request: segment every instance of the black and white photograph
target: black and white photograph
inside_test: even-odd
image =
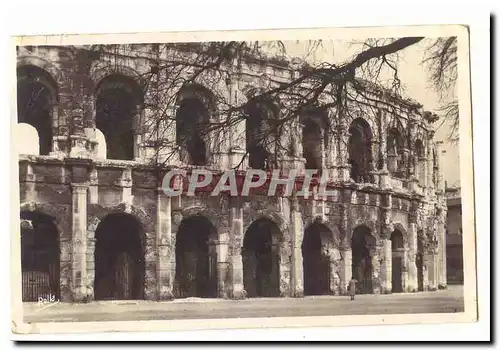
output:
[[[477,320],[476,271],[468,38],[467,27],[452,25],[351,31],[329,30],[279,31],[260,36],[237,34],[184,35],[150,34],[24,37],[15,39],[15,109],[12,113],[12,149],[18,165],[18,196],[12,209],[20,214],[13,237],[12,270],[18,273],[12,290],[19,300],[16,325],[21,333],[65,332],[65,327],[102,323],[102,331],[123,327],[132,331],[148,321],[167,329],[179,321],[225,320],[227,329],[243,320],[315,317],[319,324],[352,325],[471,321]]]

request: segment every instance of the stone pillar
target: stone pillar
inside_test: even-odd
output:
[[[170,300],[174,298],[173,289],[173,285],[175,268],[172,270],[172,261],[175,261],[175,248],[172,241],[171,204],[171,198],[164,195],[161,187],[158,191],[156,203],[157,203],[156,240],[157,238],[157,262],[156,266],[157,270],[157,300]]]
[[[350,178],[350,166],[348,160],[349,156],[348,151],[348,146],[350,133],[348,131],[348,127],[345,123],[345,121],[341,121],[339,125],[339,136],[338,140],[339,144],[338,163],[338,174],[340,182],[348,182]]]
[[[434,159],[433,154],[434,146],[433,135],[434,137],[434,132],[429,132],[428,139],[427,160],[428,158],[427,171],[427,185],[428,195],[432,197],[434,196],[433,191],[434,193],[435,185],[433,181],[434,165]]]
[[[428,161],[427,157],[419,157],[418,160],[418,164],[419,164],[418,168],[419,170],[418,177],[420,185],[425,189],[428,185],[428,181],[427,177],[428,171],[427,172],[428,166]]]
[[[381,111],[380,126],[380,130],[379,143],[381,162],[381,170],[377,173],[379,173],[379,186],[383,189],[389,188],[389,176],[388,167],[387,146],[387,142],[386,119],[386,114]]]
[[[404,292],[408,292],[408,280],[409,276],[408,267],[408,259],[409,249],[406,245],[400,254],[402,259],[401,279],[402,283],[402,291]]]
[[[371,153],[371,161],[369,173],[370,173],[369,182],[373,184],[379,184],[378,163],[377,165],[378,154],[380,147],[379,142],[376,140],[372,140],[370,147]]]
[[[72,119],[71,112],[71,106],[74,99],[69,82],[65,82],[64,86],[59,87],[59,101],[57,106],[54,106],[52,120],[53,139],[52,144],[52,155],[56,156],[67,155],[70,153],[71,147],[69,139],[71,120]]]
[[[304,230],[302,216],[296,197],[292,201],[291,211],[290,215],[291,227],[292,250],[291,255],[291,296],[296,297],[302,297],[304,293],[303,288],[304,277],[303,272],[303,264],[302,249],[301,251]]]
[[[94,169],[91,169],[89,179],[90,177],[89,184],[89,204],[96,204],[99,202],[98,189],[98,172],[96,168],[92,168]]]
[[[426,265],[428,290],[435,291],[438,287],[438,264],[439,266],[438,257],[438,243],[435,241],[430,241],[428,249],[424,257],[424,264]]]
[[[381,238],[382,255],[381,260],[382,258],[382,263],[380,269],[380,292],[384,294],[389,294],[392,290],[392,242],[390,239],[390,232],[388,233],[384,233],[382,240]]]
[[[438,140],[435,144],[436,154],[437,154],[436,161],[437,164],[435,166],[437,169],[437,173],[436,177],[437,181],[437,185],[436,186],[438,191],[444,193],[445,189],[444,188],[444,181],[443,177],[442,164],[441,160],[443,152],[443,142]]]
[[[329,148],[326,152],[326,167],[328,170],[329,179],[334,181],[338,180],[338,174],[337,170],[338,162],[338,140],[339,136],[336,130],[331,132],[332,136],[331,141],[328,146]]]
[[[347,295],[348,293],[347,285],[352,277],[352,251],[350,247],[346,244],[341,246],[339,251],[341,256],[340,267],[340,295]]]
[[[121,202],[126,204],[131,205],[133,204],[132,185],[132,170],[131,168],[127,168],[123,170],[122,175],[119,186],[122,187],[122,197]]]
[[[372,294],[380,294],[381,290],[380,278],[381,268],[380,262],[382,247],[378,246],[382,243],[378,242],[376,244],[369,248],[370,255],[372,267]]]
[[[84,184],[72,184],[72,253],[71,257],[72,283],[73,301],[80,302],[87,299],[87,186]]]
[[[228,244],[228,254],[227,261],[229,262],[228,273],[228,290],[227,294],[229,298],[236,299],[242,299],[246,297],[246,293],[244,289],[243,276],[242,246],[244,233],[243,232],[244,227],[243,218],[243,209],[240,200],[235,198],[230,198],[229,220],[230,230]]]
[[[145,237],[144,253],[145,271],[143,292],[144,290],[144,300],[155,300],[157,296],[157,286],[158,286],[156,278],[157,274],[157,269],[156,265],[157,257],[157,246],[155,229],[151,228],[152,230],[147,231],[144,233]]]
[[[87,137],[85,133],[84,124],[84,116],[82,106],[75,104],[71,112],[72,113],[71,118],[70,143],[71,147],[70,152],[70,157],[75,158],[86,158],[90,155],[87,149]]]
[[[408,270],[407,291],[412,292],[418,290],[418,277],[416,261],[418,233],[417,235],[417,224],[411,221],[410,220],[408,231],[408,264]]]
[[[381,113],[380,118],[380,137],[379,135],[380,141],[380,153],[382,170],[387,171],[388,169],[387,147],[387,139],[386,120],[387,116],[386,113],[380,112]]]
[[[438,288],[444,289],[447,285],[447,278],[446,255],[446,229],[445,225],[446,217],[446,211],[444,208],[440,208],[437,217],[437,237],[439,245],[438,249],[439,261],[439,269]]]
[[[225,286],[228,280],[229,266],[228,260],[229,234],[227,233],[219,233],[219,238],[215,244],[215,248],[217,260],[216,262],[217,278],[217,297],[224,298],[228,298],[228,291],[230,288]]]

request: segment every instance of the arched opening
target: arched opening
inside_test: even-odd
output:
[[[22,211],[20,214],[21,222],[21,258],[22,280],[22,301],[37,301],[41,298],[50,300],[52,296],[57,301],[60,297],[60,258],[59,233],[53,218],[47,215],[37,212]]]
[[[106,141],[106,154],[108,159],[127,160],[134,160],[136,153],[136,144],[137,126],[140,125],[140,115],[143,103],[143,94],[137,83],[131,78],[120,75],[112,75],[105,78],[100,82],[96,91],[96,128],[102,132]]]
[[[402,177],[403,175],[404,164],[403,155],[403,146],[404,148],[403,138],[400,132],[397,128],[392,128],[388,131],[387,140],[387,150],[388,170],[394,175],[398,177]]]
[[[356,118],[351,124],[349,130],[350,135],[348,145],[349,162],[351,167],[350,177],[357,183],[362,182],[368,183],[372,182],[371,175],[370,175],[372,160],[372,132],[368,123],[363,118]]]
[[[34,127],[38,133],[39,151],[39,155],[47,155],[52,151],[53,131],[53,119],[56,123],[57,115],[58,95],[57,84],[47,71],[34,66],[24,66],[17,69],[17,103],[18,123],[26,123]]]
[[[306,161],[306,169],[313,169],[318,170],[322,169],[322,135],[320,126],[314,121],[310,119],[305,119],[302,134],[303,156]]]
[[[404,248],[404,243],[403,234],[397,229],[392,232],[391,236],[392,248],[392,292],[403,292],[403,283],[402,278],[403,270]]]
[[[255,169],[268,170],[274,167],[274,158],[277,138],[278,134],[277,129],[278,111],[275,105],[269,102],[250,101],[245,109],[246,125],[246,149],[248,154],[248,158],[249,167]]]
[[[422,142],[419,138],[415,143],[415,176],[416,174],[418,180],[421,185],[425,184],[425,154],[424,147]]]
[[[375,239],[371,234],[371,230],[367,227],[362,225],[355,228],[353,234],[351,242],[352,256],[352,272],[353,278],[357,280],[359,284],[357,287],[359,289],[358,293],[364,294],[368,293],[372,293],[373,289],[372,278],[373,269],[372,264],[371,252],[370,252],[375,245]]]
[[[424,291],[424,246],[425,248],[424,241],[424,234],[422,230],[421,230],[417,232],[417,252],[415,257],[417,270],[417,279],[418,291]]]
[[[178,297],[217,297],[217,254],[214,242],[217,238],[217,230],[207,218],[202,216],[191,216],[183,220],[180,225],[176,237],[176,241],[175,254],[176,252],[175,295]]]
[[[243,274],[244,286],[248,297],[280,297],[280,289],[279,285],[280,277],[279,264],[280,266],[279,245],[281,237],[281,233],[277,225],[269,219],[262,218],[255,221],[250,225],[245,234],[242,251],[243,267]]]
[[[330,259],[326,254],[326,246],[328,241],[332,235],[331,231],[324,225],[317,223],[313,223],[307,227],[304,233],[304,237],[301,249],[303,257],[304,291],[304,295],[328,295],[330,292]]]
[[[197,165],[207,165],[209,157],[210,121],[214,110],[212,94],[206,89],[200,86],[192,85],[182,89],[179,93],[178,98],[178,107],[176,115],[176,140],[180,150],[180,160],[188,164]]]
[[[106,216],[98,226],[95,232],[96,243],[95,248],[95,272],[94,291],[96,300],[136,300],[144,298],[145,263],[144,255],[145,234],[139,221],[133,215],[122,213],[116,213]]]

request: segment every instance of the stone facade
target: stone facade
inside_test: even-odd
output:
[[[446,252],[447,276],[448,284],[464,284],[463,258],[463,243],[462,220],[462,210],[460,188],[446,188],[447,206],[446,239]]]
[[[332,195],[322,197],[313,192],[312,197],[282,196],[270,197],[257,193],[247,197],[213,196],[201,193],[194,197],[186,196],[168,197],[162,192],[159,166],[150,162],[156,150],[143,138],[148,131],[143,128],[134,135],[133,156],[130,160],[105,159],[100,152],[96,126],[96,97],[106,77],[119,75],[135,79],[144,100],[154,99],[153,84],[137,81],[141,75],[152,71],[155,62],[145,49],[142,56],[95,54],[92,47],[19,47],[17,61],[20,76],[24,67],[37,68],[32,72],[44,72],[41,82],[51,87],[51,150],[47,155],[21,154],[19,158],[21,212],[42,212],[54,219],[58,230],[60,254],[60,297],[62,301],[88,301],[96,298],[97,267],[104,258],[98,260],[99,228],[110,215],[121,214],[131,216],[140,224],[142,253],[141,294],[131,298],[166,300],[179,297],[176,275],[182,262],[178,235],[187,219],[203,217],[209,221],[212,230],[208,236],[209,276],[215,277],[216,297],[238,299],[249,296],[245,282],[257,271],[247,269],[246,246],[246,235],[257,221],[265,220],[271,226],[271,271],[261,276],[271,281],[255,289],[262,291],[276,290],[279,296],[299,297],[311,290],[327,294],[346,294],[346,283],[355,275],[362,280],[367,293],[391,293],[396,283],[400,292],[431,290],[446,286],[445,228],[446,206],[439,157],[439,144],[434,141],[431,125],[435,116],[423,110],[420,104],[388,96],[378,104],[378,111],[356,109],[348,116],[339,116],[334,109],[327,110],[326,118],[339,122],[334,132],[321,128],[321,135],[329,142],[322,144],[318,155]],[[285,82],[298,74],[289,65],[249,63],[224,84],[213,80],[209,73],[199,78],[199,84],[215,89],[229,98],[244,101],[248,87],[260,88],[269,82]],[[247,161],[242,162],[245,124],[243,120],[229,127],[219,150],[212,153],[207,168],[218,171],[239,165],[242,172],[249,167]],[[294,154],[281,156],[278,166],[285,172],[290,169],[304,170],[306,162],[299,137],[304,124],[291,121],[289,137],[294,145]],[[369,142],[367,164],[357,163],[355,167],[369,172],[353,173],[351,136],[357,131]],[[314,289],[318,277],[305,276],[305,267],[315,267],[312,261],[315,255],[325,264],[326,289]],[[320,241],[318,255],[309,253],[303,244],[312,227],[319,233]],[[155,112],[146,102],[137,105],[135,118],[153,118]],[[164,167],[191,168],[178,156],[168,160]],[[388,98],[399,107],[397,113],[382,102]],[[358,232],[363,244],[352,248]],[[178,106],[163,106],[173,116]],[[401,138],[390,139],[394,130],[399,131]],[[175,125],[166,134],[174,135]],[[120,244],[120,237],[116,235],[116,245]],[[396,113],[400,124],[394,124]],[[206,285],[213,284],[208,276]]]

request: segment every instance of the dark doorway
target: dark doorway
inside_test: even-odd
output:
[[[37,130],[39,139],[39,155],[48,155],[52,149],[52,123],[54,118],[53,113],[57,104],[57,86],[50,75],[42,69],[32,66],[26,66],[18,69],[17,100],[18,123],[26,123],[32,126]]]
[[[107,215],[99,225],[95,233],[96,242],[95,251],[95,276],[94,291],[96,300],[135,300],[144,298],[144,281],[145,273],[144,250],[144,232],[140,223],[133,215],[121,213]]]
[[[107,159],[134,160],[135,127],[138,121],[135,120],[140,112],[138,109],[142,103],[142,98],[140,90],[135,82],[130,78],[119,75],[114,75],[104,78],[99,85],[96,103],[96,128],[102,132],[106,139]]]
[[[247,230],[245,234],[242,252],[243,257],[243,271],[244,285],[248,297],[280,297],[279,280],[279,266],[280,262],[279,253],[279,243],[280,233],[279,229],[275,223],[267,219],[260,219],[253,222]]]
[[[37,212],[21,212],[20,216],[21,220],[21,258],[22,280],[22,301],[38,301],[39,298],[48,299],[52,297],[57,301],[60,297],[60,259],[59,234],[53,218],[47,215]]]
[[[404,244],[403,237],[402,233],[398,230],[394,230],[391,235],[392,249],[392,292],[398,293],[399,292],[403,292],[402,278],[402,274],[404,249]]]
[[[415,259],[416,260],[417,274],[417,279],[418,291],[424,291],[424,269],[423,271],[424,263],[424,243],[423,232],[419,231],[418,233],[417,242],[417,251]]]
[[[313,223],[304,231],[304,239],[302,245],[303,264],[304,284],[304,295],[328,295],[330,292],[330,259],[322,254],[322,237],[330,238],[331,232],[324,226],[317,223]]]
[[[375,238],[372,236],[369,228],[365,226],[357,226],[353,233],[351,244],[352,252],[352,275],[358,282],[358,293],[363,294],[368,294],[373,292],[372,275],[373,270],[371,261],[370,248],[375,245]]]
[[[176,246],[176,293],[177,297],[217,297],[217,255],[214,246],[209,242],[217,239],[217,232],[215,228],[208,219],[202,216],[193,216],[187,218],[182,221],[177,233]]]

